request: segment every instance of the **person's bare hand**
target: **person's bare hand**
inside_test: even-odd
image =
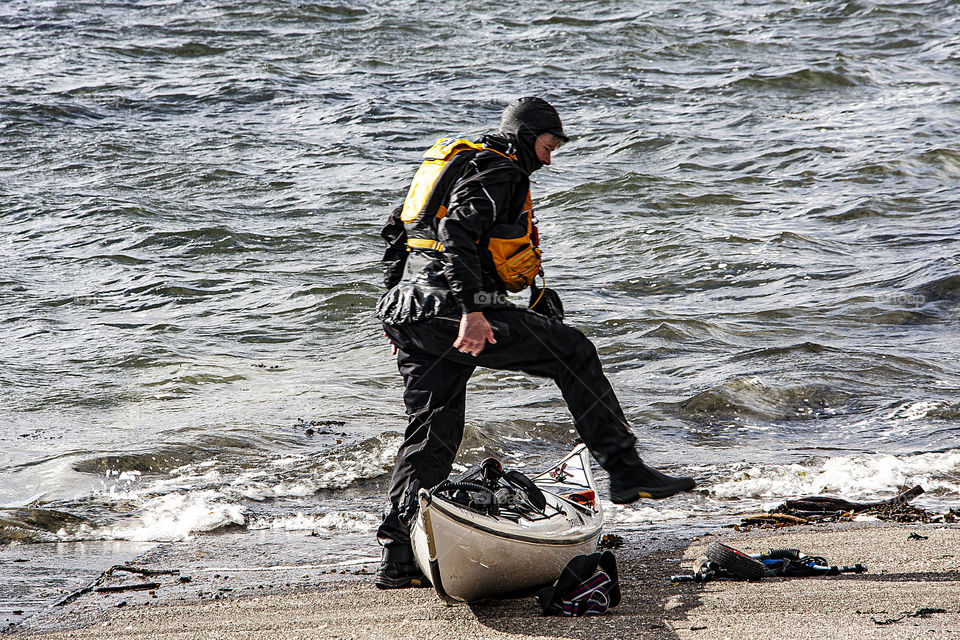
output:
[[[397,353],[397,348],[395,344],[391,340],[386,332],[384,332],[383,336],[387,338],[392,350],[392,355],[396,355]]]
[[[461,352],[476,356],[482,352],[487,343],[497,344],[492,329],[482,312],[471,312],[461,316],[458,337],[452,345]]]

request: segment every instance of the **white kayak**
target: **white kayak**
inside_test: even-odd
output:
[[[530,480],[517,472],[502,472],[497,460],[487,459],[479,469],[455,482],[446,481],[430,491],[420,490],[418,511],[411,529],[411,538],[415,559],[442,599],[448,603],[467,602],[525,592],[555,582],[566,564],[575,556],[595,552],[602,531],[603,519],[586,447],[581,444],[576,447],[554,467]]]

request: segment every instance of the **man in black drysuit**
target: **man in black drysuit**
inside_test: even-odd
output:
[[[549,316],[507,303],[504,286],[485,246],[497,225],[515,223],[528,205],[529,175],[551,160],[551,155],[567,138],[556,110],[540,97],[515,100],[502,114],[499,133],[481,138],[483,148],[460,153],[444,170],[432,191],[435,202],[430,214],[412,221],[399,208],[392,213],[381,233],[388,246],[383,258],[386,291],[376,309],[388,338],[397,350],[398,366],[405,383],[404,400],[409,422],[398,454],[389,492],[391,507],[377,533],[385,552],[376,583],[379,588],[398,588],[427,583],[412,557],[408,525],[417,486],[430,489],[448,477],[463,435],[466,385],[476,366],[518,371],[555,380],[572,414],[577,432],[600,465],[609,473],[612,502],[629,503],[641,497],[662,498],[694,488],[693,478],[668,476],[643,464],[634,447],[635,441],[613,389],[604,374],[594,344],[580,332]]]

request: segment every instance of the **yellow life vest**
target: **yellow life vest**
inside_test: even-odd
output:
[[[413,223],[427,209],[442,174],[455,156],[464,151],[471,150],[478,151],[484,149],[482,145],[460,138],[441,138],[430,148],[423,155],[424,160],[418,169],[414,177],[405,200],[401,214],[401,221],[406,224]],[[435,215],[438,220],[446,215],[447,207],[441,204],[437,208]]]
[[[517,292],[533,284],[537,275],[541,273],[541,253],[537,229],[534,222],[531,194],[527,192],[523,213],[518,218],[515,224],[495,224],[488,233],[487,248],[491,256],[498,275],[508,291]]]
[[[408,231],[407,248],[443,251],[443,247],[436,237],[436,223],[447,215],[446,199],[447,193],[438,192],[438,185],[448,189],[453,185],[443,179],[444,171],[459,153],[469,150],[478,151],[488,148],[462,138],[441,138],[423,154],[424,160],[416,172],[402,208],[401,219]],[[491,257],[498,276],[508,291],[517,292],[532,284],[541,270],[541,254],[534,220],[531,195],[528,190],[523,212],[515,224],[495,224],[478,243],[483,243]],[[513,160],[517,158],[492,149],[488,149]]]

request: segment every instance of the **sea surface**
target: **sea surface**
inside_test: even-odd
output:
[[[541,95],[557,106],[572,139],[532,184],[549,285],[561,293],[571,324],[593,338],[648,463],[699,478],[700,492],[663,501],[606,509],[612,528],[684,535],[801,494],[829,493],[860,500],[887,497],[915,483],[927,490],[915,503],[937,511],[960,505],[960,7],[957,1],[657,1],[372,2],[8,0],[0,4],[0,543],[0,614],[15,622],[73,588],[20,570],[35,548],[75,559],[85,544],[187,543],[207,536],[300,539],[320,563],[376,557],[375,534],[388,475],[404,426],[400,377],[372,310],[381,292],[379,228],[402,198],[422,154],[439,136],[493,133],[502,109],[517,96]],[[480,369],[471,381],[459,471],[492,454],[517,469],[542,469],[573,445],[572,421],[553,382]]]

